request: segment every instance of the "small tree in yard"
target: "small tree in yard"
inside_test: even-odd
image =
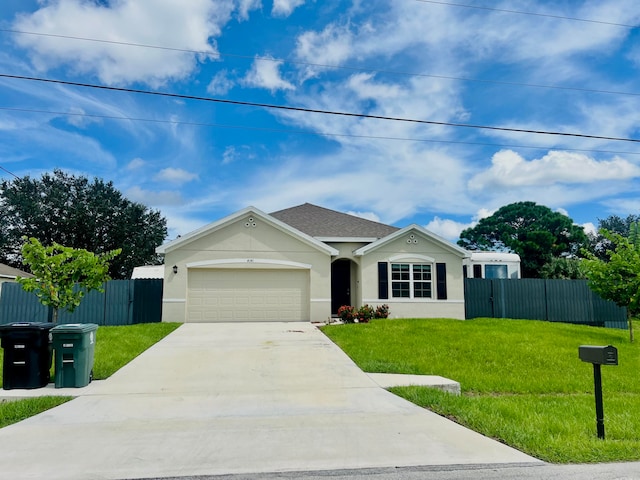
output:
[[[98,255],[83,249],[76,249],[55,243],[45,248],[36,238],[30,238],[22,247],[23,264],[28,265],[35,278],[17,278],[24,291],[35,293],[41,303],[52,310],[52,322],[57,323],[59,309],[64,309],[72,313],[80,303],[85,294],[92,290],[103,291],[102,284],[110,279],[108,273],[110,260],[120,253],[120,249],[114,250]]]
[[[640,311],[640,243],[620,235],[604,231],[603,235],[610,241],[614,248],[606,253],[610,254],[609,261],[604,261],[591,254],[584,262],[585,272],[591,289],[607,300],[611,300],[621,307],[626,307],[629,327],[630,341],[634,341],[633,327],[630,316]]]

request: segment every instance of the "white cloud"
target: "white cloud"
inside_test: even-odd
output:
[[[261,0],[239,0],[238,11],[238,18],[241,20],[248,20],[249,16],[249,12],[252,10],[261,8],[262,6]]]
[[[459,222],[449,219],[444,219],[436,216],[424,227],[428,230],[442,237],[451,241],[456,241],[463,230],[475,227],[481,219],[491,216],[495,212],[484,208],[479,210],[469,223]]]
[[[583,228],[586,234],[597,234],[598,230],[598,228],[591,222],[587,222],[581,225]]]
[[[265,59],[263,58],[259,59],[255,59],[251,69],[246,75],[242,81],[245,86],[260,88],[265,88],[269,90],[273,93],[277,90],[294,90],[294,85],[285,80],[281,77],[279,69],[284,61]]]
[[[173,168],[169,167],[162,170],[157,174],[153,177],[155,181],[161,182],[162,181],[178,185],[186,183],[197,179],[198,175],[179,168]]]
[[[67,119],[68,123],[78,128],[82,128],[92,123],[100,123],[103,121],[101,119],[89,116],[87,116],[85,110],[79,107],[71,107],[68,111],[68,115]]]
[[[95,74],[106,84],[123,84],[140,81],[155,86],[160,85],[169,80],[184,78],[192,72],[198,61],[218,54],[215,46],[208,39],[221,35],[221,29],[228,21],[233,10],[233,2],[229,0],[189,0],[189,8],[185,8],[183,2],[147,0],[120,0],[106,4],[74,0],[43,2],[40,9],[31,14],[19,15],[12,28],[18,30],[84,38],[97,38],[104,41],[175,47],[200,52],[194,53],[43,36],[15,35],[15,42],[22,47],[28,49],[31,60],[38,70],[46,71],[65,64],[80,72]],[[170,32],[170,43],[166,32]]]
[[[502,150],[493,156],[492,165],[489,169],[474,176],[469,182],[469,187],[474,190],[479,190],[491,188],[515,188],[525,186],[547,186],[557,184],[579,184],[600,182],[604,180],[625,180],[640,176],[640,167],[618,157],[611,160],[599,161],[580,153],[561,151],[552,151],[541,158],[528,161],[512,150]]]
[[[146,166],[147,162],[142,159],[137,157],[133,159],[127,164],[126,169],[129,170],[137,170]]]
[[[457,240],[461,232],[465,229],[475,226],[475,223],[464,223],[458,222],[448,219],[443,219],[437,216],[424,227],[428,230],[448,240],[453,241]]]
[[[305,2],[305,0],[273,0],[272,15],[275,16],[286,17],[290,15],[296,7],[303,5]]]
[[[224,69],[216,73],[216,74],[211,80],[207,88],[207,92],[213,95],[225,95],[235,86],[235,82],[231,79],[228,71]]]

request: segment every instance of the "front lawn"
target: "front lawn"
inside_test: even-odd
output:
[[[392,392],[545,461],[567,463],[640,460],[640,350],[640,345],[629,343],[627,331],[546,322],[496,319],[457,320],[441,319],[375,320],[371,323],[327,326],[322,330],[349,355],[365,372],[439,375],[461,382],[462,395],[458,397],[425,387],[396,387]],[[613,345],[618,347],[620,366],[602,366],[606,440],[597,440],[596,433],[592,366],[578,359],[578,346],[583,345]]]
[[[180,326],[178,323],[151,323],[126,326],[100,326],[96,333],[96,339],[94,365],[94,379],[106,379],[137,356]],[[52,396],[7,402],[0,402],[0,428],[37,414],[54,407],[71,399],[73,397],[59,397]],[[0,366],[3,362],[3,350],[0,348]],[[3,377],[0,373],[0,386]],[[52,365],[52,382],[54,373]]]

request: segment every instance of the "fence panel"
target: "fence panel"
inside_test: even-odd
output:
[[[4,324],[16,322],[47,322],[48,309],[42,305],[34,294],[25,292],[18,283],[8,282],[4,282],[0,294],[0,324]]]
[[[161,322],[162,311],[163,279],[137,279],[134,281],[133,306],[132,323],[150,323]]]
[[[163,280],[159,279],[149,280],[139,280],[114,280],[104,283],[104,293],[92,291],[85,295],[80,305],[71,313],[61,310],[59,314],[58,324],[78,323],[95,323],[99,325],[129,325],[133,323],[153,323],[161,321]],[[4,283],[0,295],[0,324],[16,322],[48,322],[48,309],[42,305],[34,294],[25,292],[18,283]]]
[[[590,290],[585,280],[553,280],[531,279],[509,280],[499,279],[465,279],[465,296],[466,318],[486,317],[501,318],[514,318],[542,320],[626,329],[627,325],[626,309],[619,307],[612,302],[604,300]],[[493,308],[486,308],[489,304]]]
[[[547,306],[544,283],[538,282],[533,279],[509,280],[507,279],[493,280],[494,298],[494,312],[496,317],[501,318],[547,320]]]
[[[594,316],[592,297],[593,293],[589,288],[586,280],[575,280],[571,281],[559,280],[545,280],[547,288],[548,318],[549,321],[597,326],[604,326],[604,320]]]
[[[492,285],[491,281],[488,282],[483,279],[471,278],[467,278],[464,285],[465,301],[465,315],[467,319],[471,318],[486,317],[494,317],[492,294]]]

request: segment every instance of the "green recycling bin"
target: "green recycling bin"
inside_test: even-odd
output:
[[[51,329],[55,360],[55,388],[76,387],[84,387],[92,381],[96,334],[98,324],[66,324],[57,326]]]

